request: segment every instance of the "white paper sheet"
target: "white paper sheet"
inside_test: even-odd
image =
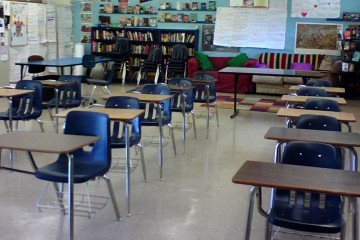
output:
[[[339,18],[340,16],[341,2],[340,0],[292,0],[292,2],[291,17],[310,18]]]

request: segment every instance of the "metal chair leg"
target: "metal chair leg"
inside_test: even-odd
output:
[[[270,223],[268,217],[266,220],[266,227],[265,236],[265,240],[271,240],[272,234],[272,224]]]
[[[108,188],[112,201],[113,205],[117,220],[121,220],[121,218],[117,203],[115,196],[110,179],[111,178],[106,175],[102,176],[102,178],[106,181]]]
[[[93,102],[94,96],[94,94],[96,90],[97,85],[94,85],[92,92],[89,99],[89,104],[90,106]]]
[[[172,140],[174,152],[174,153],[176,157],[176,147],[175,142],[174,131],[174,127],[170,124],[168,124],[168,125],[170,129]]]
[[[37,119],[37,123],[38,122],[42,133],[44,133],[43,121],[39,119]]]
[[[143,173],[144,179],[144,181],[147,181],[146,172],[146,167],[144,157],[143,147],[142,144],[138,143],[140,144],[137,145],[140,151],[141,160]]]
[[[196,133],[196,127],[195,118],[195,114],[193,110],[189,113],[191,113],[193,122],[193,125],[195,137],[195,140],[197,136]]]
[[[218,107],[216,102],[214,102],[216,113],[217,125],[219,128],[219,120],[218,111]]]

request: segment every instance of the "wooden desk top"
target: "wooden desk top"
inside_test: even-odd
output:
[[[173,98],[173,95],[169,95],[151,94],[133,93],[112,93],[114,94],[102,96],[101,98],[105,100],[106,100],[110,97],[115,96],[125,96],[138,98],[140,102],[152,102],[157,103]]]
[[[186,86],[171,84],[167,84],[167,85],[170,89],[170,90],[179,92],[183,92],[188,91],[196,87],[194,86]],[[139,89],[142,89],[145,85],[139,85],[135,88]]]
[[[55,115],[55,117],[64,118],[66,117],[69,112],[74,111],[84,111],[97,112],[104,113],[108,114],[111,120],[128,121],[132,120],[137,117],[141,115],[145,112],[144,110],[136,109],[126,109],[110,108],[106,108],[95,107],[91,108],[74,108],[66,110]]]
[[[96,136],[65,135],[62,134],[50,133],[28,132],[24,131],[14,131],[0,135],[0,148],[17,150],[38,152],[60,154],[66,154],[74,151],[88,145],[96,142],[100,140],[100,138]]]
[[[294,70],[290,69],[283,69],[261,68],[239,67],[227,67],[220,70],[219,71],[220,73],[237,74],[248,74],[259,75],[274,76],[278,76],[299,77],[310,77],[319,78],[323,76],[321,72],[319,71]]]
[[[337,101],[339,104],[343,105],[347,104],[346,100],[344,98],[336,97],[325,97],[307,96],[301,96],[287,95],[283,95],[281,99],[281,101],[287,102],[298,103],[305,103],[306,100],[310,98],[318,98],[329,99]]]
[[[232,179],[233,183],[251,185],[255,186],[272,187],[291,190],[302,191],[319,192],[323,193],[355,197],[360,197],[360,172],[322,168],[270,163],[268,162],[246,161],[241,167]]]
[[[279,127],[271,127],[264,136],[265,139],[281,141],[299,141],[314,142],[330,144],[335,146],[356,147],[360,147],[360,134],[351,132],[342,132],[332,131],[316,130],[302,129]]]
[[[322,111],[316,110],[299,109],[287,108],[281,108],[277,113],[278,118],[279,117],[283,117],[298,118],[302,115],[306,114],[319,115],[323,115],[335,117],[339,122],[356,122],[355,116],[353,113],[345,112]]]
[[[52,80],[41,80],[40,82],[44,85],[42,86],[49,87],[56,87],[68,85],[72,85],[76,83],[74,82],[67,82]]]
[[[345,88],[337,87],[316,87],[312,86],[298,85],[294,85],[296,86],[292,86],[288,89],[292,92],[297,91],[301,88],[309,87],[313,88],[317,88],[326,90],[328,93],[341,94],[345,93]]]
[[[25,90],[21,89],[5,88],[0,88],[0,97],[11,97],[23,95],[33,92],[35,91],[33,90]]]

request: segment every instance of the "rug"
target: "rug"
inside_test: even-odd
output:
[[[284,108],[286,103],[284,102],[280,102],[275,99],[263,98],[248,97],[244,98],[239,98],[238,96],[237,102],[238,100],[237,109],[242,110],[255,111],[276,113],[280,108]],[[217,95],[217,103],[219,108],[223,108],[232,109],[233,107],[233,100],[234,100],[233,96],[219,95]],[[206,104],[202,104],[201,106],[206,108]],[[214,104],[210,106],[214,107]]]

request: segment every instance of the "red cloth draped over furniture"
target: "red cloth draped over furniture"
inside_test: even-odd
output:
[[[196,72],[204,72],[211,73],[215,74],[217,78],[216,87],[217,92],[232,93],[234,92],[235,76],[234,74],[221,74],[216,71],[202,71],[200,68],[200,64],[196,58],[191,58],[188,62],[188,78],[192,78]],[[238,93],[254,92],[255,90],[254,84],[252,82],[252,75],[239,75],[238,80]],[[233,57],[210,57],[210,59],[216,68],[216,69],[220,70],[226,67],[227,63]],[[250,60],[243,65],[243,67],[255,67],[256,60]]]

